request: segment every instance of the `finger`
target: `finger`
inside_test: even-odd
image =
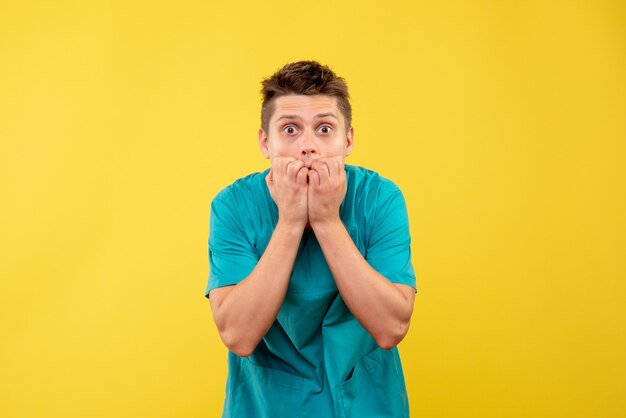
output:
[[[331,177],[336,177],[340,175],[339,163],[337,159],[338,158],[331,158],[326,161],[326,165],[328,166],[329,172]]]
[[[345,167],[343,159],[343,157],[339,156],[336,159],[338,170],[338,174],[340,175],[344,173],[345,171]]]
[[[319,159],[314,161],[311,168],[316,170],[319,176],[319,184],[321,184],[329,181],[330,174],[329,169],[330,168],[326,165],[325,160]]]
[[[296,183],[299,185],[304,186],[307,184],[308,180],[309,169],[304,166],[302,166],[297,173],[296,178]]]
[[[330,172],[328,166],[326,165],[327,159],[325,158],[321,158],[314,161],[313,162],[311,168],[316,170],[320,176],[325,176],[323,175],[329,176]]]
[[[316,170],[312,169],[310,169],[308,173],[309,185],[313,187],[314,188],[319,187],[320,183],[319,174]]]
[[[304,167],[304,162],[299,160],[292,160],[294,161],[290,161],[287,165],[287,174],[288,178],[293,180],[296,181],[297,179],[298,174],[302,167]]]
[[[294,158],[286,157],[275,157],[272,162],[274,169],[275,174],[280,175],[286,175],[287,171],[287,166],[291,161],[295,160]]]

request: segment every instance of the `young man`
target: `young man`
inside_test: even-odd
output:
[[[288,64],[263,82],[262,124],[258,136],[260,150],[271,162],[271,169],[239,179],[216,195],[211,205],[209,244],[210,273],[206,292],[220,336],[229,350],[229,367],[223,417],[251,418],[262,417],[409,417],[408,402],[397,345],[408,331],[416,289],[411,257],[409,226],[404,197],[395,184],[368,169],[343,164],[355,145],[348,91],[344,80],[317,62],[304,61]]]

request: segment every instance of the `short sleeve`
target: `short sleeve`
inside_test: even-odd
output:
[[[414,270],[411,259],[411,241],[408,216],[406,205],[402,192],[394,184],[392,188],[382,187],[369,236],[369,242],[365,258],[372,267],[391,282],[409,285],[417,290]]]
[[[237,209],[227,194],[220,193],[212,200],[211,207],[208,246],[209,272],[208,284],[206,288],[205,295],[208,299],[210,290],[219,287],[236,284],[248,276],[258,262],[259,258],[254,247],[250,244],[245,232],[245,226],[241,224],[240,218],[237,213]]]

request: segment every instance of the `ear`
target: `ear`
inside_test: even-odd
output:
[[[259,127],[258,136],[259,148],[261,152],[266,159],[270,158],[268,139],[267,135],[263,129]]]
[[[354,145],[354,130],[352,126],[347,133],[346,146],[346,152],[345,156],[346,156],[350,155],[353,149]]]

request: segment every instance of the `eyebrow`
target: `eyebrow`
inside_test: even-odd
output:
[[[329,112],[325,113],[317,114],[315,117],[317,118],[332,117],[338,120],[337,116],[334,113]]]
[[[297,115],[286,114],[279,117],[276,121],[277,122],[281,120],[282,119],[300,119],[302,118]]]
[[[286,115],[282,115],[275,121],[277,122],[281,120],[282,119],[302,119],[300,116],[291,114],[284,114]],[[326,113],[322,113],[315,115],[315,119],[316,118],[332,117],[338,120],[337,116],[333,113],[332,112],[328,112]]]

